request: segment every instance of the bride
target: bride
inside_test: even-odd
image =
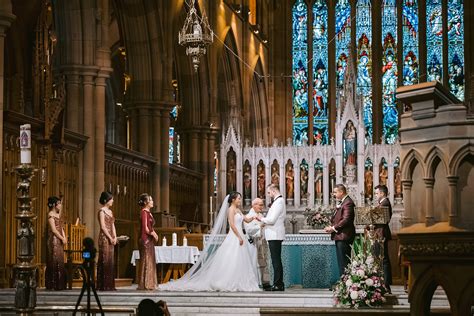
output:
[[[217,217],[210,236],[205,247],[201,253],[199,259],[191,269],[180,279],[159,286],[159,290],[170,291],[260,291],[259,285],[257,267],[257,262],[253,262],[251,255],[251,246],[248,242],[247,237],[243,235],[242,224],[243,221],[248,222],[252,221],[255,217],[245,217],[239,209],[241,202],[241,195],[237,192],[231,192],[225,199]],[[230,229],[221,245],[219,245],[219,235],[225,233],[227,221]]]

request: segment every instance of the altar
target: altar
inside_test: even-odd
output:
[[[284,269],[284,279],[285,287],[300,286],[304,288],[329,288],[338,280],[339,276],[335,246],[335,242],[330,239],[330,235],[324,233],[318,234],[287,234],[282,246],[282,261]],[[268,265],[271,276],[271,280],[273,280],[270,253],[268,256]],[[208,240],[209,235],[204,236],[204,244]],[[221,235],[222,242],[226,235]]]

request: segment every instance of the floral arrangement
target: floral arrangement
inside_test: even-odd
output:
[[[373,256],[371,253],[368,240],[365,236],[361,240],[361,245],[353,247],[351,259],[351,263],[346,267],[345,272],[337,283],[333,292],[335,305],[339,307],[352,307],[352,308],[381,306],[386,300],[384,295],[388,292],[385,286],[379,258]],[[359,252],[356,255],[354,249],[357,248]]]
[[[315,228],[321,229],[331,224],[330,218],[332,213],[330,209],[326,209],[322,207],[318,207],[317,209],[313,210],[311,208],[307,208],[305,211],[306,224]]]

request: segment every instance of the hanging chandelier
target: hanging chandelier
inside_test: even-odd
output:
[[[186,47],[186,54],[191,57],[193,66],[196,72],[198,70],[201,56],[206,54],[206,47],[213,42],[213,34],[204,11],[202,14],[202,19],[199,18],[195,6],[195,0],[191,1],[190,9],[188,13],[182,29],[178,35],[178,43],[181,45]]]

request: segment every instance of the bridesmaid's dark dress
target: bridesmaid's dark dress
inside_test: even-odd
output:
[[[55,290],[64,290],[66,287],[66,280],[64,258],[64,247],[62,241],[48,228],[48,244],[47,263],[45,275],[46,278],[45,283],[46,289]],[[49,216],[54,219],[56,230],[62,234],[63,230],[63,223],[62,219],[53,216]]]
[[[114,253],[114,245],[110,242],[105,233],[101,229],[99,235],[99,252],[97,268],[97,289],[103,291],[111,291],[115,290],[115,276]],[[104,210],[100,210],[99,215],[100,217],[100,212],[104,212],[105,224],[106,229],[109,235],[113,237],[113,227],[115,219],[114,217],[107,214]]]
[[[155,290],[157,282],[156,269],[155,253],[154,244],[154,239],[151,235],[146,233],[145,227],[147,227],[149,231],[153,231],[154,219],[151,213],[142,208],[140,216],[141,226],[141,237],[139,242],[140,262],[141,268],[139,272],[138,281],[138,290]]]

